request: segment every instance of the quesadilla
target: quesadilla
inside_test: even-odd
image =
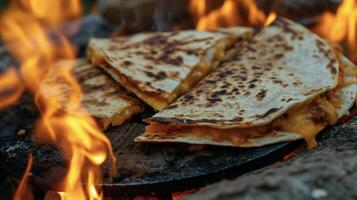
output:
[[[338,118],[346,114],[353,104],[356,97],[357,86],[354,65],[344,57],[337,49],[333,48],[326,42],[305,28],[288,20],[278,19],[271,26],[264,28],[249,41],[237,44],[231,51],[227,60],[214,72],[202,80],[195,88],[162,111],[145,120],[148,124],[144,134],[135,139],[139,142],[179,142],[195,144],[208,144],[225,146],[248,147],[255,147],[285,141],[290,141],[305,138],[309,148],[313,148],[317,145],[315,137],[325,127],[336,123]]]
[[[122,37],[110,39],[92,39],[89,44],[87,54],[92,63],[98,65],[108,72],[112,77],[124,87],[156,110],[161,110],[183,93],[187,92],[197,82],[216,67],[220,61],[224,60],[224,54],[226,49],[231,46],[236,39],[247,37],[253,33],[252,29],[242,27],[232,35],[229,30],[223,30],[219,32],[204,32],[192,31],[149,33],[138,34],[128,37]]]
[[[108,75],[100,69],[90,64],[84,60],[78,60],[74,61],[66,60],[62,60],[52,67],[43,84],[41,85],[43,93],[50,98],[57,98],[62,103],[65,110],[70,112],[71,109],[67,103],[70,92],[73,92],[69,84],[59,75],[64,67],[69,67],[73,66],[72,71],[82,90],[81,103],[81,108],[86,112],[96,119],[100,127],[104,129],[108,128],[110,126],[116,126],[122,124],[136,114],[143,111],[142,103],[136,98],[131,96],[117,83]]]

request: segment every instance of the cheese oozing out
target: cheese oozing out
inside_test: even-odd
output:
[[[137,113],[142,112],[143,108],[142,107],[135,104],[132,104],[132,105],[128,107],[120,112],[119,112],[110,118],[107,118],[97,119],[98,122],[100,127],[104,130],[105,130],[110,126],[117,126],[121,125],[125,122],[129,120],[133,115]]]

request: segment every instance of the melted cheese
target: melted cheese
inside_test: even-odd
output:
[[[133,84],[124,76],[122,75],[113,68],[112,68],[107,65],[101,65],[102,68],[106,68],[104,69],[109,72],[116,81],[127,90],[132,92],[146,103],[155,109],[159,110],[164,108],[167,107],[168,103],[166,99],[162,97],[158,94],[143,92]]]
[[[268,125],[248,128],[240,128],[222,129],[200,126],[177,126],[162,124],[153,122],[145,129],[145,134],[165,135],[168,132],[173,132],[176,134],[186,134],[195,135],[200,137],[209,135],[214,141],[219,142],[226,140],[231,142],[236,145],[241,144],[247,141],[247,138],[252,138],[262,136],[268,133],[272,133],[275,131],[280,131],[298,133],[304,137],[308,145],[309,149],[315,148],[317,144],[315,138],[318,133],[329,124],[334,124],[337,120],[337,114],[335,109],[332,104],[330,104],[324,96],[317,98],[311,103],[297,107],[291,110],[283,116],[278,118]]]
[[[114,126],[118,126],[121,125],[125,122],[129,120],[133,115],[142,111],[143,110],[142,107],[134,104],[133,105],[120,112],[119,112],[113,116],[114,117],[108,118],[100,119],[100,128],[101,126],[104,130],[107,129],[110,125]]]
[[[357,73],[352,70],[348,71],[348,67],[344,66],[344,62],[339,59],[340,72],[338,82],[336,89],[332,90],[321,96],[306,102],[302,105],[292,108],[284,115],[276,119],[268,125],[248,128],[241,128],[221,129],[204,126],[176,126],[151,122],[147,128],[146,126],[145,134],[165,135],[168,132],[173,132],[176,134],[190,134],[198,136],[205,136],[209,135],[214,141],[218,142],[226,140],[231,142],[234,144],[241,144],[247,141],[248,138],[258,137],[268,133],[272,133],[275,131],[282,131],[296,133],[300,134],[305,140],[309,149],[313,149],[318,145],[315,139],[316,135],[328,125],[336,124],[338,118],[336,109],[341,107],[342,101],[340,97],[336,92],[339,88],[345,87],[351,84],[347,81],[344,78],[345,73]]]
[[[325,96],[322,96],[317,98],[311,103],[307,106],[301,106],[297,108],[291,110],[284,116],[277,119],[273,123],[279,130],[289,132],[297,133],[303,136],[307,144],[309,149],[315,148],[317,145],[315,138],[318,133],[328,125],[336,124],[337,120],[337,113],[335,107],[327,100]]]

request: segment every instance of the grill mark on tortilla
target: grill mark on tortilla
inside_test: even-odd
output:
[[[231,34],[214,33],[189,30],[177,32],[143,33],[137,34],[120,39],[92,39],[88,49],[103,56],[108,65],[112,68],[110,74],[115,74],[114,70],[118,72],[118,76],[113,75],[115,78],[123,76],[128,78],[132,84],[137,90],[127,88],[139,96],[139,92],[146,93],[158,94],[166,101],[170,101],[176,98],[176,92],[183,80],[187,78],[194,67],[200,64],[209,65],[216,59],[214,56],[219,49],[215,48],[218,43],[224,48],[231,43],[234,37],[241,38],[249,37],[252,30],[249,28],[241,28],[237,33]],[[129,60],[131,64],[124,62]]]
[[[132,62],[128,61],[124,61],[123,64],[125,66],[129,66],[133,64]]]
[[[153,78],[158,81],[162,80],[166,78],[167,78],[167,76],[165,72],[163,71],[161,71],[157,74],[155,74],[149,71],[144,71],[145,74],[149,77]]]
[[[327,57],[321,52],[315,44],[315,40],[322,40],[300,25],[289,22],[282,22],[267,28],[255,35],[252,39],[241,44],[237,44],[228,53],[227,61],[221,64],[220,68],[203,79],[192,91],[187,94],[193,96],[194,101],[188,103],[184,96],[175,102],[176,108],[161,111],[153,116],[170,118],[173,123],[183,123],[181,119],[194,121],[194,124],[215,127],[246,127],[248,123],[255,126],[268,123],[267,121],[276,118],[292,106],[305,101],[310,96],[334,88],[338,78],[330,76],[333,72],[333,68],[338,71],[338,66],[335,62],[333,56]],[[325,48],[329,54],[333,55],[326,43],[322,42],[321,48]],[[215,123],[202,122],[203,119],[215,120]],[[234,121],[234,117],[242,117],[241,121]],[[322,57],[315,58],[313,51]],[[221,90],[227,91],[222,95],[218,95]],[[332,70],[327,68],[329,61]],[[255,52],[247,49],[254,48]],[[218,118],[216,113],[223,116]],[[225,112],[218,112],[224,108]],[[270,108],[275,108],[267,113]],[[242,112],[241,108],[246,108]],[[290,26],[285,28],[281,26]]]
[[[256,96],[256,100],[258,101],[262,101],[266,95],[267,90],[263,89],[262,88]]]
[[[336,65],[336,61],[335,60],[331,60],[327,66],[327,67],[330,71],[332,75],[336,75],[337,74],[337,70],[338,69],[334,68],[335,63]]]
[[[278,112],[281,108],[282,110],[282,107],[278,108],[272,108],[268,110],[268,111],[261,115],[257,115],[255,116],[257,119],[266,118],[270,115],[276,113],[274,112]]]

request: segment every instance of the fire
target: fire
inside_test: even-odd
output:
[[[0,109],[7,107],[13,104],[21,97],[24,90],[24,88],[18,76],[16,71],[14,69],[10,69],[2,75],[0,75],[0,100],[1,98],[0,105]]]
[[[29,160],[25,171],[24,176],[20,183],[19,184],[18,188],[14,196],[14,200],[22,199],[33,200],[33,196],[30,194],[29,193],[30,191],[26,190],[29,188],[26,185],[28,181],[28,174],[30,173],[32,165],[33,160],[32,155],[31,153],[29,156]]]
[[[264,27],[268,26],[273,22],[274,22],[277,17],[277,14],[275,12],[271,12],[268,16],[264,24]]]
[[[357,61],[357,33],[356,35],[357,28],[357,1],[353,0],[344,0],[337,10],[335,14],[331,12],[327,12],[322,15],[319,22],[317,26],[313,28],[314,31],[330,41],[336,43],[346,42],[347,43],[349,55],[352,60]]]
[[[95,187],[101,183],[101,168],[108,157],[113,165],[115,161],[110,142],[97,126],[95,122],[80,106],[81,88],[71,73],[73,62],[64,62],[59,66],[55,64],[58,59],[75,59],[75,50],[65,37],[60,33],[55,33],[56,42],[50,38],[46,30],[68,20],[79,16],[81,12],[80,0],[53,0],[49,1],[37,0],[13,0],[1,18],[1,36],[6,46],[12,54],[20,63],[20,68],[18,73],[14,70],[9,70],[0,76],[0,108],[14,104],[19,98],[25,89],[32,93],[41,116],[37,123],[34,133],[38,142],[44,142],[56,144],[65,158],[68,162],[68,170],[60,185],[61,189],[58,193],[62,200],[85,199],[102,199],[101,188]],[[71,87],[71,92],[65,96],[66,105],[64,110],[63,99],[44,95],[49,91],[54,92],[60,87],[54,83],[45,90],[41,85],[54,67],[58,68],[58,76]],[[20,187],[14,199],[20,199],[24,184],[20,184]],[[29,161],[27,174],[30,170],[31,164]],[[27,178],[26,174],[21,183],[25,182]]]
[[[220,8],[212,11],[207,14],[207,1],[201,0],[190,0],[190,10],[193,16],[197,18],[196,30],[212,30],[216,29],[220,27],[224,27],[242,25],[263,26],[267,20],[267,17],[263,11],[259,9],[255,2],[251,0],[225,0]],[[246,14],[243,17],[242,13]]]
[[[204,0],[190,0],[189,10],[196,20],[196,30],[213,30],[220,27],[237,26],[241,25],[246,26],[267,26],[278,16],[272,11],[268,16],[259,8],[254,0],[225,0],[222,5],[222,6],[215,10],[209,12],[208,6],[210,1]],[[345,43],[348,48],[348,52],[349,56],[352,60],[357,61],[357,1],[353,0],[344,0],[335,13],[327,12],[322,15],[316,26],[312,28],[312,30],[326,39],[334,43]]]

